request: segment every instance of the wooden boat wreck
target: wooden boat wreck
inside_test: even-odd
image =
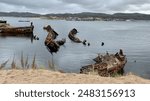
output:
[[[61,46],[65,44],[66,43],[66,39],[64,38],[60,40],[57,40],[56,43]]]
[[[48,26],[42,28],[48,31],[46,32],[50,33],[48,34],[52,39],[56,39],[58,35],[58,33],[53,29],[52,28],[49,24]]]
[[[46,28],[46,29],[48,33],[48,34],[45,40],[45,44],[47,47],[47,48],[51,53],[56,52],[57,52],[62,44],[63,46],[66,41],[66,39],[64,39],[56,41],[54,40],[58,35],[58,33],[52,29],[50,25],[49,24]]]
[[[8,22],[4,20],[0,20],[0,23],[6,23]]]
[[[77,32],[78,33],[77,29],[73,28],[69,33],[68,36],[70,39],[71,40],[74,42],[78,43],[82,43],[82,41],[77,37],[76,36]]]
[[[58,51],[60,47],[59,44],[58,44],[50,37],[46,37],[45,42],[45,46],[46,44],[47,48],[51,53],[56,52]]]
[[[80,73],[85,74],[91,74],[98,75],[106,77],[110,76],[114,76],[112,75],[116,73],[120,73],[122,74],[123,69],[127,61],[126,56],[124,55],[122,50],[120,50],[118,54],[118,52],[115,54],[110,54],[106,53],[106,55],[100,55],[93,60],[97,63],[93,64],[85,66],[84,66],[80,69]]]
[[[32,36],[33,35],[33,31],[34,27],[32,22],[30,26],[20,27],[13,27],[8,24],[3,25],[5,24],[1,24],[0,29],[0,35],[3,36]]]

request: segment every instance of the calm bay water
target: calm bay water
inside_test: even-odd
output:
[[[31,63],[35,54],[36,54],[36,62],[40,68],[48,67],[48,60],[53,61],[57,68],[66,72],[77,72],[77,74],[82,66],[94,63],[92,59],[96,57],[98,53],[105,54],[107,50],[110,53],[116,53],[119,49],[123,49],[125,54],[127,55],[127,59],[128,61],[124,69],[125,73],[132,72],[140,76],[150,79],[150,25],[150,21],[127,21],[129,22],[121,21],[92,21],[94,22],[88,21],[71,21],[55,20],[51,20],[36,18],[22,18],[4,17],[3,19],[7,20],[11,25],[16,26],[21,26],[30,25],[30,22],[18,22],[18,20],[28,20],[32,21],[35,27],[34,34],[38,36],[40,40],[35,40],[32,44],[30,38],[6,37],[0,37],[0,64],[9,59],[8,66],[9,68],[14,56],[16,61],[20,65],[21,52],[23,52],[25,58],[28,56]],[[52,56],[46,48],[44,44],[45,37],[47,36],[47,32],[43,30],[43,26],[50,24],[54,30],[59,33],[57,40],[62,38],[66,38],[66,44],[60,48],[59,52],[53,55],[53,60]],[[92,45],[88,46],[90,47],[79,44],[71,42],[68,38],[68,33],[72,28],[76,28],[79,32],[77,36],[83,40],[86,39]],[[101,43],[102,42],[106,43],[102,48]]]

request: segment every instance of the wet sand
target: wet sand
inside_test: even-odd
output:
[[[74,74],[76,73],[63,73],[46,70],[40,69],[36,70],[0,70],[0,83],[3,84],[150,84],[150,80],[147,80],[140,77],[136,76],[132,74],[129,74],[125,76],[117,77],[102,77],[94,75]]]

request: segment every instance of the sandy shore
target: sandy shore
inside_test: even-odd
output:
[[[147,80],[137,76],[130,74],[126,76],[118,77],[103,77],[91,75],[87,75],[71,73],[64,73],[54,72],[46,70],[38,69],[40,70],[0,70],[0,83],[3,84],[28,84],[26,83],[33,84],[132,84],[150,84],[150,80]]]

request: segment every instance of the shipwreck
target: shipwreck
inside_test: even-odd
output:
[[[44,42],[47,47],[47,48],[51,53],[55,52],[55,54],[58,50],[59,51],[60,46],[65,44],[66,40],[66,39],[63,38],[63,39],[55,41],[55,40],[58,35],[58,33],[52,28],[51,27],[49,24],[47,27],[43,27],[43,29],[47,30],[48,34],[45,40],[45,42]]]
[[[88,44],[86,39],[85,38],[82,42],[76,35],[78,33],[77,29],[73,28],[69,33],[68,36],[70,40],[76,43],[82,43],[85,47],[86,45],[90,46],[90,45],[89,41]]]
[[[94,59],[93,60],[97,63],[89,65],[85,66],[84,66],[80,69],[80,73],[83,74],[91,74],[103,76],[105,77],[112,76],[117,73],[117,74],[120,73],[118,74],[123,74],[123,69],[127,61],[126,56],[127,55],[124,55],[122,50],[120,48],[120,51],[115,54],[111,54],[107,53],[104,55],[99,55]]]
[[[4,23],[0,23],[0,35],[3,36],[32,36],[33,35],[33,31],[34,27],[32,21],[30,26],[20,27],[15,27],[8,25],[10,24]]]
[[[5,23],[6,25],[7,21],[5,20],[0,20],[0,23]]]
[[[48,36],[46,37],[51,37],[52,39],[56,39],[59,34],[53,29],[52,29],[50,25],[46,25],[48,26],[45,26],[42,28],[48,32]]]
[[[68,35],[69,39],[73,41],[74,42],[78,43],[82,43],[82,41],[77,37],[76,36],[77,32],[78,33],[77,29],[73,28],[69,33]]]

